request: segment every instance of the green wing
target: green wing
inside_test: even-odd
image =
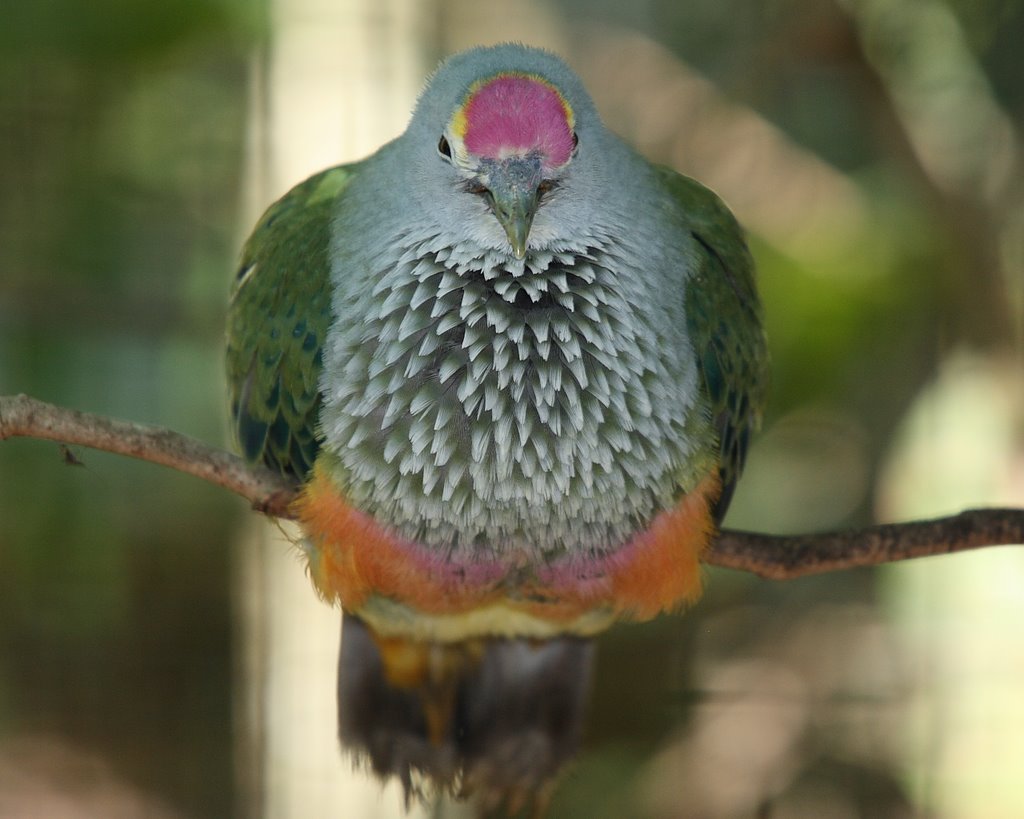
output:
[[[666,168],[660,168],[664,180],[685,219],[686,226],[695,240],[697,252],[697,268],[687,287],[686,315],[688,332],[696,349],[702,378],[712,409],[712,416],[720,436],[720,468],[722,480],[722,494],[715,511],[718,521],[724,516],[744,463],[751,433],[759,426],[768,386],[768,353],[761,318],[761,309],[754,279],[754,264],[740,227],[731,212],[715,194],[697,182]]]
[[[233,431],[243,455],[250,461],[262,461],[273,469],[301,480],[310,469],[319,447],[317,424],[321,399],[318,384],[322,361],[322,348],[330,320],[330,224],[335,202],[349,181],[353,166],[340,166],[319,173],[292,189],[265,212],[245,246],[230,302],[227,325],[227,363]]]

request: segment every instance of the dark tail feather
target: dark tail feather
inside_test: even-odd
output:
[[[338,684],[339,727],[342,744],[368,761],[378,776],[396,776],[404,785],[407,796],[438,790],[476,798],[488,810],[503,807],[513,813],[527,806],[543,806],[561,769],[575,754],[579,746],[594,649],[591,641],[567,636],[545,641],[517,639],[481,639],[448,645],[379,638],[363,621],[346,615],[343,622]]]

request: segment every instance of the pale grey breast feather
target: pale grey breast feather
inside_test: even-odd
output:
[[[324,446],[341,461],[350,502],[416,541],[455,551],[570,550],[604,551],[624,542],[678,495],[680,467],[691,453],[686,429],[695,399],[696,373],[681,330],[665,320],[645,271],[623,270],[624,261],[601,246],[531,253],[525,264],[499,252],[460,250],[436,238],[413,241],[406,235],[390,246],[398,258],[368,276],[336,277],[335,310],[342,318],[331,331],[325,361]]]

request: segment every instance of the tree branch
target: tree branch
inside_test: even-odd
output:
[[[1024,544],[1024,509],[1004,509],[992,508],[967,510],[949,517],[872,526],[863,529],[808,535],[773,535],[727,530],[721,532],[706,561],[712,565],[748,571],[769,579],[781,580],[844,569],[877,565],[918,557],[934,556],[998,545]]]
[[[940,555],[990,546],[1024,543],[1024,509],[974,509],[946,518],[874,526],[859,530],[809,535],[782,536],[723,530],[705,559],[708,564],[746,571],[771,579],[786,579],[855,567],[871,566],[917,557]],[[255,510],[274,517],[291,518],[290,505],[297,495],[297,486],[264,467],[250,467],[239,457],[167,429],[74,411],[20,395],[0,398],[0,440],[22,436],[84,446],[146,460],[176,469],[227,489],[247,499]]]
[[[290,518],[288,507],[296,493],[295,485],[266,468],[249,466],[239,457],[168,429],[110,418],[56,406],[22,395],[0,397],[0,441],[17,436],[51,440],[66,444],[74,444],[132,457],[173,468],[227,489],[247,499],[256,510],[275,517]]]

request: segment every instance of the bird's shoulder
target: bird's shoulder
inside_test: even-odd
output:
[[[301,479],[310,468],[318,448],[317,422],[320,404],[318,381],[322,363],[322,348],[330,320],[330,249],[332,214],[360,165],[341,165],[320,172],[292,188],[265,211],[244,246],[230,299],[227,327],[227,364],[233,431],[242,452],[250,461],[261,461],[276,470]]]
[[[709,256],[717,258],[725,275],[721,281],[710,284],[728,284],[741,302],[756,306],[758,299],[755,281],[754,262],[747,245],[745,232],[730,209],[716,193],[696,180],[667,167],[658,166],[656,170],[660,182],[666,192],[676,220],[682,224],[696,243],[698,256]]]
[[[657,169],[679,227],[690,235],[692,268],[685,284],[686,324],[720,440],[720,459],[723,488],[717,514],[723,516],[745,460],[750,435],[759,426],[768,388],[768,355],[762,320],[762,311],[755,280],[755,266],[741,226],[724,202],[706,186],[669,168]]]

